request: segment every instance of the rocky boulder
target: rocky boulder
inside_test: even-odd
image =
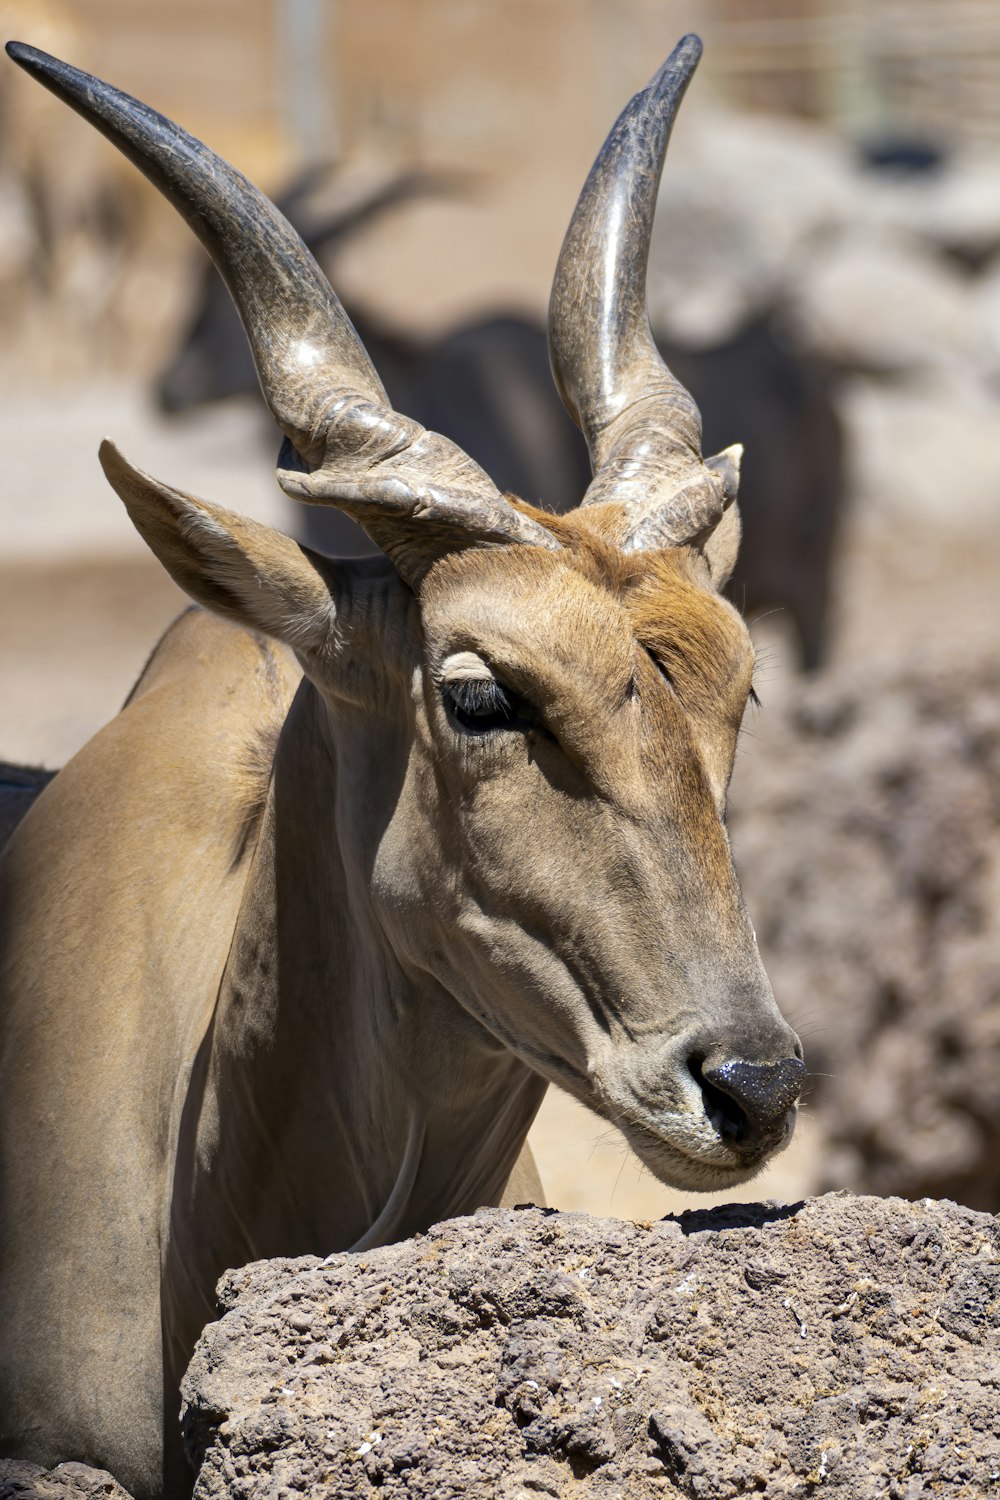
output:
[[[730,820],[736,857],[768,972],[782,1008],[802,1035],[813,1080],[807,1107],[818,1116],[824,1138],[818,1187],[957,1199],[979,1209],[1000,1209],[1000,668],[994,661],[923,660],[846,670],[799,689],[785,709],[766,713],[753,725],[754,754],[743,759],[734,782]]]
[[[130,1500],[129,1495],[107,1470],[92,1468],[82,1463],[67,1462],[48,1470],[36,1464],[22,1460],[0,1459],[0,1500]]]
[[[371,1493],[453,1500],[536,1500],[540,1497],[723,1497],[822,1493],[851,1499],[984,1496],[1000,1483],[1000,1401],[995,1384],[1000,1343],[1000,1228],[993,1218],[947,1203],[911,1203],[838,1194],[789,1206],[730,1206],[645,1225],[537,1210],[490,1210],[442,1224],[405,1243],[360,1254],[262,1263],[226,1275],[220,1288],[225,1315],[205,1332],[185,1381],[185,1437],[199,1470],[196,1499],[317,1494],[336,1500]]]

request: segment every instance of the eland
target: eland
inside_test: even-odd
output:
[[[645,266],[657,187],[671,124],[701,48],[688,36],[617,121],[586,182],[559,257],[551,299],[550,346],[557,387],[588,441],[594,476],[577,509],[559,518],[506,495],[455,445],[393,409],[340,303],[295,232],[245,179],[189,135],[128,95],[26,46],[10,44],[12,58],[105,133],[167,196],[214,256],[240,312],[267,402],[284,436],[277,478],[295,500],[345,511],[382,550],[377,558],[330,562],[271,530],[150,478],[105,442],[103,468],[145,541],[196,604],[162,638],[120,714],[42,789],[7,841],[0,864],[0,1422],[3,1450],[47,1464],[71,1458],[108,1468],[142,1500],[191,1488],[178,1435],[178,1385],[224,1269],[254,1258],[372,1247],[483,1205],[538,1194],[525,1138],[549,1082],[615,1124],[658,1180],[683,1188],[718,1189],[747,1181],[789,1137],[804,1073],[798,1041],[776,1008],[734,872],[724,821],[726,792],[755,662],[743,619],[718,595],[736,559],[738,448],[702,460],[698,409],[652,346],[645,307]]]

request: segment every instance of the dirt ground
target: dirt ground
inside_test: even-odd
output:
[[[59,767],[120,705],[159,633],[184,604],[183,597],[144,548],[96,466],[96,445],[105,432],[115,436],[131,459],[174,483],[288,529],[293,520],[272,479],[273,459],[254,414],[239,408],[210,412],[182,425],[169,426],[149,412],[133,390],[111,384],[63,390],[27,389],[0,377],[3,478],[0,487],[0,758]],[[985,534],[944,518],[939,525],[903,523],[898,516],[855,512],[848,518],[839,579],[834,659],[841,664],[944,646],[960,652],[995,641],[1000,620],[1000,505],[997,524]],[[550,1201],[555,1206],[642,1220],[716,1199],[670,1192],[655,1182],[626,1149],[618,1133],[552,1089],[531,1136]],[[761,714],[744,739],[733,795],[752,757],[768,753],[767,708],[797,691],[780,617],[759,626]],[[814,1188],[822,1133],[805,1108],[792,1147],[754,1184],[754,1196],[794,1200]],[[793,1023],[801,997],[778,995]]]

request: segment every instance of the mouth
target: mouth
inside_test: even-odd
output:
[[[794,1104],[767,1133],[741,1134],[741,1118],[730,1098],[703,1078],[692,1077],[681,1090],[687,1109],[648,1108],[629,1091],[627,1097],[603,1083],[596,1072],[585,1075],[560,1057],[536,1053],[525,1059],[532,1067],[620,1131],[637,1157],[663,1185],[682,1191],[721,1191],[751,1181],[792,1138],[797,1112]]]
[[[674,1113],[643,1118],[634,1113],[615,1112],[614,1121],[636,1155],[658,1180],[672,1188],[690,1191],[719,1191],[748,1182],[758,1175],[773,1157],[787,1146],[794,1132],[796,1112],[793,1107],[787,1113],[779,1130],[749,1146],[739,1146],[727,1137],[727,1121],[713,1118],[714,1111],[706,1110],[702,1116]]]
[[[758,1175],[773,1157],[788,1145],[794,1132],[797,1113],[795,1102],[765,1125],[752,1126],[732,1098],[694,1069],[680,1074],[664,1100],[639,1096],[623,1079],[617,1087],[595,1075],[589,1079],[588,1097],[584,1102],[619,1129],[638,1158],[663,1185],[686,1191],[720,1191],[748,1182]]]
[[[494,1025],[497,1036],[529,1066],[619,1130],[637,1157],[663,1185],[685,1191],[722,1191],[750,1181],[790,1142],[794,1131],[802,1079],[798,1075],[783,1084],[777,1097],[787,1106],[750,1117],[735,1096],[723,1067],[708,1076],[699,1059],[691,1057],[686,1068],[669,1069],[669,1083],[652,1095],[634,1088],[627,1077],[612,1081],[598,1062],[582,1070],[564,1057],[513,1041]],[[729,1091],[713,1082],[713,1078],[730,1084]],[[765,1069],[788,1067],[784,1064],[764,1065]],[[793,1068],[804,1070],[797,1060]]]

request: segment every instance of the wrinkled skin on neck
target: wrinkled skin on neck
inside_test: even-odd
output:
[[[405,727],[393,734],[379,715],[342,699],[331,709],[306,680],[292,702],[274,755],[236,926],[209,1032],[196,1065],[181,1124],[164,1267],[164,1329],[171,1386],[179,1384],[200,1329],[214,1316],[213,1288],[224,1268],[260,1258],[366,1248],[423,1231],[435,1221],[499,1202],[546,1086],[424,970],[404,970],[381,930],[369,897],[371,866],[409,758]]]
[[[799,1050],[776,1008],[738,887],[723,820],[726,792],[753,669],[753,650],[741,618],[712,591],[700,554],[685,548],[627,559],[582,525],[560,522],[561,552],[500,548],[452,552],[429,568],[415,602],[386,631],[390,647],[364,688],[353,658],[350,690],[385,702],[384,776],[398,782],[384,826],[358,822],[356,864],[369,883],[374,911],[403,971],[419,984],[430,977],[515,1056],[617,1125],[657,1177],[676,1187],[716,1189],[749,1179],[787,1137],[740,1145],[722,1139],[708,1119],[695,1075],[700,1062],[720,1055],[767,1062]],[[500,725],[461,722],[461,693],[499,683],[516,712]],[[310,667],[332,707],[344,687]],[[406,748],[398,741],[401,722],[410,726]]]

